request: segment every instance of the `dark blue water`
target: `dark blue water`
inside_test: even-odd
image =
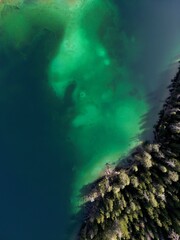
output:
[[[66,138],[67,131],[69,124],[67,110],[72,107],[71,92],[74,86],[70,87],[63,102],[56,97],[48,85],[47,67],[59,43],[61,36],[54,36],[51,32],[44,30],[38,33],[34,41],[21,51],[14,50],[10,44],[5,47],[0,43],[0,240],[62,240],[66,239],[65,235],[68,230],[70,219],[70,206],[71,188],[73,176],[73,148]],[[142,47],[139,59],[133,63],[132,68],[143,75],[147,81],[141,82],[147,90],[147,95],[152,94],[150,100],[152,107],[161,102],[164,96],[165,88],[168,84],[172,69],[163,75],[163,66],[174,56],[179,54],[180,33],[179,29],[180,17],[179,13],[180,2],[176,0],[149,1],[130,2],[124,1],[118,2],[114,1],[124,18],[123,26],[126,32],[133,32],[141,41]],[[150,127],[156,119],[149,117]]]
[[[56,97],[52,94],[48,86],[47,76],[46,72],[49,54],[49,50],[52,50],[52,43],[55,47],[56,42],[51,34],[45,31],[40,34],[31,46],[25,50],[26,58],[17,51],[1,47],[0,55],[2,75],[0,86],[0,188],[0,239],[25,239],[29,240],[36,239],[64,239],[64,230],[69,220],[68,211],[70,191],[70,187],[71,173],[71,148],[64,140],[67,122],[59,117],[64,114],[66,110]],[[59,122],[63,124],[64,128],[59,129]],[[66,105],[71,104],[67,102]]]

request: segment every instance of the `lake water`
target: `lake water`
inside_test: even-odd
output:
[[[106,163],[113,163],[126,154],[136,145],[144,139],[152,138],[152,127],[157,118],[157,114],[167,93],[166,88],[177,69],[177,63],[180,53],[180,34],[179,27],[180,17],[179,12],[180,4],[179,0],[167,0],[161,1],[153,0],[125,1],[79,0],[25,1],[15,0],[0,4],[0,155],[0,238],[7,240],[15,239],[38,240],[71,240],[73,231],[71,224],[72,214],[77,212],[81,203],[79,194],[82,187],[103,174],[103,170]]]

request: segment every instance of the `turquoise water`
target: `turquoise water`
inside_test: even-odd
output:
[[[77,211],[80,204],[79,191],[83,186],[102,174],[105,163],[112,163],[124,155],[145,138],[150,136],[150,129],[156,119],[156,114],[166,94],[165,88],[168,84],[169,78],[175,73],[175,63],[180,52],[179,16],[178,11],[179,2],[165,0],[162,4],[155,1],[143,1],[127,3],[127,1],[78,0],[30,1],[24,1],[5,1],[8,5],[1,3],[0,40],[0,108],[1,112],[0,123],[0,179],[1,202],[0,237],[7,239],[26,239],[63,240],[73,238],[66,232],[73,232],[71,225],[72,214]]]

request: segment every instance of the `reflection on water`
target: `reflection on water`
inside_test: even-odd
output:
[[[83,185],[91,181],[102,173],[103,166],[108,162],[113,162],[128,151],[141,140],[151,136],[150,132],[160,106],[166,94],[165,90],[169,80],[176,70],[175,64],[169,67],[169,64],[175,62],[180,50],[179,41],[180,36],[178,23],[180,17],[178,13],[179,1],[166,0],[162,3],[155,1],[143,1],[127,3],[127,1],[63,1],[55,0],[51,1],[32,1],[24,4],[20,1],[9,1],[7,6],[0,2],[1,19],[0,24],[0,156],[0,182],[1,200],[0,235],[4,239],[54,239],[71,239],[66,234],[70,227],[70,218],[73,210],[77,209],[79,203],[78,192]]]

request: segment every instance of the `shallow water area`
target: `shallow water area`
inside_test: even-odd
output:
[[[163,4],[156,1],[120,1],[84,0],[10,1],[0,1],[0,156],[0,187],[1,197],[0,238],[5,239],[18,239],[71,240],[74,229],[71,224],[72,214],[78,210],[83,200],[79,197],[81,188],[104,174],[105,164],[115,162],[124,156],[144,139],[151,138],[151,130],[166,94],[166,87],[176,71],[178,54],[180,54],[179,14],[177,12],[180,5],[179,1],[164,0]]]

